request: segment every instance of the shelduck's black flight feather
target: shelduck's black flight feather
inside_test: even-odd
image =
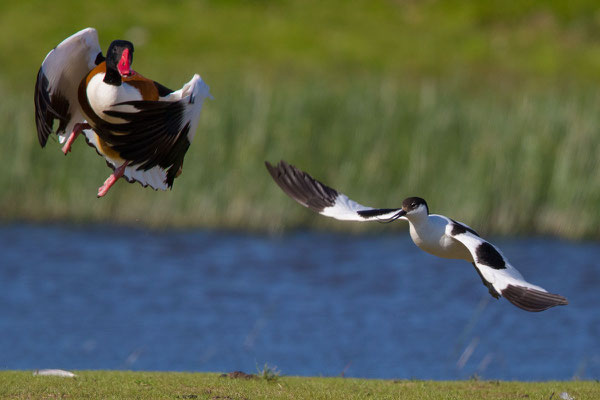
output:
[[[187,131],[189,131],[189,124],[183,125],[185,108],[184,101],[171,102],[163,101],[142,101],[130,101],[117,104],[115,106],[130,105],[136,108],[137,112],[127,112],[111,110],[106,110],[104,114],[114,117],[120,118],[128,122],[120,123],[111,123],[104,121],[97,127],[96,131],[101,138],[111,145],[113,149],[119,153],[121,157],[130,161],[132,165],[141,164],[138,169],[147,170],[157,165],[166,168],[173,156],[171,151],[184,148],[179,141],[187,141]]]

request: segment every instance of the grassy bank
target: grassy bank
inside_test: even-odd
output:
[[[530,2],[512,6],[499,2],[377,2],[333,3],[285,1],[271,2],[178,2],[174,6],[152,1],[115,16],[110,6],[62,0],[50,6],[43,2],[9,3],[0,6],[5,22],[0,28],[0,89],[9,94],[0,105],[0,155],[5,169],[0,176],[0,220],[42,220],[97,221],[151,226],[236,228],[276,231],[284,227],[315,226],[337,229],[384,229],[380,227],[361,227],[318,219],[286,198],[270,180],[262,161],[286,159],[369,206],[397,207],[405,196],[417,195],[427,199],[433,212],[446,213],[487,233],[539,233],[573,238],[600,237],[599,115],[600,21],[592,2],[581,1],[567,8],[560,2]],[[42,151],[37,143],[33,121],[33,78],[45,53],[66,36],[87,25],[98,27],[103,48],[116,36],[136,41],[135,69],[174,88],[198,71],[211,86],[215,99],[206,104],[196,139],[187,155],[182,176],[177,179],[172,192],[156,192],[120,181],[105,199],[97,200],[94,193],[111,171],[81,140],[67,158],[54,142]]]
[[[518,399],[522,398],[545,399],[559,399],[560,394],[565,392],[576,399],[590,399],[600,397],[600,383],[587,381],[553,382],[448,381],[390,380],[373,380],[337,378],[280,377],[273,379],[233,379],[216,374],[202,373],[179,373],[96,371],[81,371],[76,378],[65,378],[34,376],[29,372],[2,371],[0,375],[0,397],[4,399],[57,398],[76,398],[99,399],[117,398],[138,399],[344,399],[446,399]]]

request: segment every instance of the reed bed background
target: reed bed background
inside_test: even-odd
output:
[[[600,237],[600,116],[600,40],[600,12],[593,1],[563,2],[424,2],[398,1],[321,2],[315,1],[129,2],[126,10],[117,2],[94,4],[61,0],[50,5],[43,2],[14,2],[0,5],[0,89],[5,94],[0,104],[0,155],[4,169],[0,177],[0,221],[54,221],[118,223],[158,227],[198,227],[271,231],[301,227],[353,230],[383,230],[378,224],[349,224],[318,218],[289,199],[275,186],[262,163],[285,159],[363,204],[379,207],[397,207],[405,196],[424,196],[433,212],[447,214],[489,234],[547,234],[571,238]],[[170,192],[158,192],[121,181],[102,199],[95,199],[96,190],[110,173],[103,160],[80,139],[66,158],[53,141],[43,151],[37,142],[33,113],[33,82],[44,55],[61,40],[87,25],[98,29],[103,50],[113,38],[131,39],[136,46],[134,69],[175,89],[197,72],[208,82],[216,99],[206,102],[197,135],[186,157],[183,172]]]

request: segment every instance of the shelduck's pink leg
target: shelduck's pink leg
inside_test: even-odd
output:
[[[69,136],[65,144],[62,149],[63,153],[67,156],[67,153],[71,151],[71,146],[72,144],[80,133],[85,129],[91,129],[91,126],[87,123],[76,123],[73,128],[73,130]]]
[[[130,162],[126,162],[123,164],[114,170],[114,171],[107,179],[104,183],[99,189],[98,192],[97,197],[103,197],[119,178],[123,176],[125,169]]]

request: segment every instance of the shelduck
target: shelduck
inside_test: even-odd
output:
[[[69,37],[48,53],[38,73],[34,98],[37,133],[40,144],[44,148],[52,133],[56,133],[62,146],[62,151],[67,154],[78,135],[83,133],[88,144],[96,149],[97,153],[103,157],[113,172],[98,191],[98,197],[103,197],[120,177],[159,190],[171,189],[174,180],[181,172],[185,155],[194,137],[204,99],[212,97],[206,84],[197,74],[179,90],[174,91],[132,70],[134,47],[130,41],[116,40],[111,43],[104,58],[99,44],[97,31],[93,28],[87,28]]]

